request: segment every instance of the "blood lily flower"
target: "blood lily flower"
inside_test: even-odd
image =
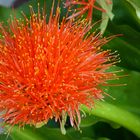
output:
[[[76,16],[81,16],[87,12],[87,18],[90,22],[92,21],[93,9],[96,9],[102,12],[106,12],[107,11],[102,8],[95,5],[95,4],[97,0],[66,0],[65,5],[65,7],[79,6],[80,7],[76,8],[76,13],[70,16],[69,18],[78,17]],[[106,0],[106,3],[108,4],[112,3],[108,0]]]
[[[59,19],[60,13],[58,8],[54,17],[51,12],[48,23],[46,20],[46,16],[39,11],[36,15],[31,7],[31,16],[29,20],[24,14],[25,20],[19,20],[15,18],[9,23],[10,29],[0,24],[0,31],[2,35],[0,42],[0,111],[3,111],[1,117],[7,124],[23,126],[27,124],[33,125],[37,125],[41,123],[47,123],[47,121],[53,118],[60,123],[61,127],[63,127],[65,118],[68,114],[70,118],[70,122],[72,126],[76,127],[79,125],[81,117],[80,112],[80,106],[83,104],[91,108],[94,104],[94,100],[102,99],[104,93],[100,86],[102,85],[106,85],[106,81],[115,77],[115,74],[106,72],[115,62],[115,55],[111,54],[109,50],[105,51],[102,50],[102,46],[112,39],[112,37],[102,38],[100,34],[93,34],[89,35],[88,33],[92,26],[85,21],[76,21],[63,19],[61,23]]]

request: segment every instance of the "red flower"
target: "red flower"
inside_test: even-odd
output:
[[[50,119],[54,118],[62,123],[66,113],[70,118],[71,126],[78,126],[80,122],[80,113],[79,108],[81,104],[86,105],[91,108],[94,104],[94,100],[103,98],[103,92],[100,87],[100,85],[104,85],[107,80],[114,77],[112,73],[107,73],[106,71],[113,63],[115,57],[108,51],[104,51],[101,49],[103,45],[107,43],[112,37],[108,38],[101,38],[99,33],[98,35],[93,34],[89,35],[87,34],[91,27],[84,21],[80,21],[74,22],[71,20],[66,21],[65,18],[59,25],[59,11],[58,9],[55,16],[50,15],[49,21],[47,24],[45,16],[39,13],[35,14],[31,7],[31,18],[30,20],[25,17],[25,21],[16,19],[16,18],[10,22],[10,29],[0,26],[2,35],[0,42],[0,110],[5,112],[2,117],[6,123],[14,125],[18,123],[21,127],[26,124],[35,125],[41,122],[46,122]]]
[[[100,11],[105,12],[107,12],[105,10],[95,5],[96,1],[97,0],[66,0],[65,7],[70,7],[76,5],[80,5],[80,7],[76,9],[77,11],[77,12],[69,17],[70,18],[76,17],[77,16],[81,16],[87,12],[87,19],[90,21],[92,21],[93,9],[94,8]],[[108,0],[106,0],[106,3],[110,4],[110,1]]]

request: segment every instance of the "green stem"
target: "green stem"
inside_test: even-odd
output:
[[[137,116],[126,110],[124,110],[114,105],[110,104],[106,102],[98,101],[97,103],[96,101],[95,109],[90,109],[87,107],[83,105],[82,107],[81,105],[81,109],[85,112],[93,115],[96,116],[103,118],[104,118],[113,122],[117,123],[133,132],[134,133],[139,137],[140,137],[140,118]]]

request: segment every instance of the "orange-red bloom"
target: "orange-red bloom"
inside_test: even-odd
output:
[[[15,19],[10,22],[10,29],[0,26],[2,35],[0,42],[0,110],[5,112],[2,117],[6,123],[14,125],[18,124],[21,126],[28,124],[35,125],[41,122],[46,122],[50,119],[54,118],[61,123],[66,113],[70,118],[71,126],[77,126],[80,122],[80,113],[79,108],[81,104],[87,105],[89,108],[94,104],[94,100],[103,98],[103,92],[100,87],[100,85],[104,85],[107,80],[113,77],[113,73],[107,73],[106,71],[114,62],[114,56],[108,51],[104,51],[101,49],[103,45],[107,43],[111,38],[101,38],[99,34],[95,35],[96,34],[89,35],[87,34],[91,27],[89,24],[84,21],[73,22],[73,20],[66,21],[65,18],[59,25],[59,11],[58,9],[55,16],[50,15],[48,24],[44,15],[34,13],[31,8],[31,18],[28,20],[25,16],[25,20],[21,20]]]
[[[100,11],[105,12],[105,10],[95,5],[96,1],[97,0],[66,0],[65,7],[71,7],[75,5],[76,6],[81,6],[77,8],[76,9],[76,13],[70,16],[69,18],[72,18],[77,16],[81,16],[87,12],[87,19],[90,21],[92,21],[93,9],[96,9]],[[105,1],[109,4],[110,3],[109,0],[107,0]]]

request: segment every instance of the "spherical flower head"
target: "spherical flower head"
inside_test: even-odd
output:
[[[102,99],[104,93],[101,89],[100,85],[105,85],[107,80],[112,79],[115,75],[106,71],[109,67],[114,64],[114,56],[108,51],[103,51],[102,46],[108,42],[112,37],[106,38],[101,38],[100,34],[93,34],[89,35],[88,33],[92,26],[85,21],[62,20],[60,24],[59,18],[60,12],[58,7],[55,16],[50,15],[48,23],[46,20],[46,15],[39,12],[36,15],[31,7],[31,16],[29,20],[24,14],[25,20],[19,20],[15,17],[9,24],[10,28],[0,25],[1,32],[2,36],[0,40],[0,111],[3,111],[2,117],[7,124],[23,126],[27,124],[36,125],[43,122],[45,123],[52,118],[60,122],[61,126],[64,125],[64,121],[67,114],[70,118],[70,122],[72,126],[78,126],[80,122],[80,105],[85,105],[91,108],[94,104],[94,100]]]

